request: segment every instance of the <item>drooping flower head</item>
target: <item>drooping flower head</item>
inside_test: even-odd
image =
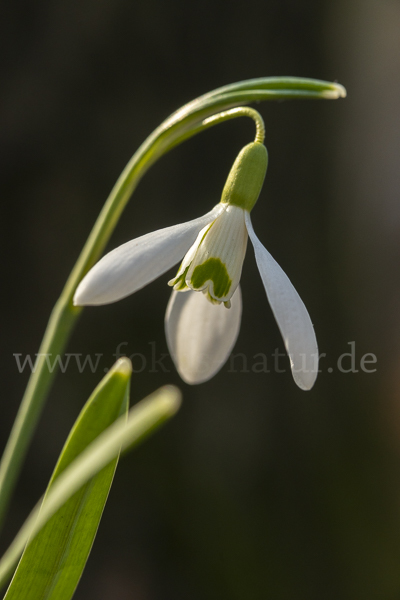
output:
[[[184,257],[177,273],[169,282],[173,289],[165,320],[167,342],[178,372],[186,382],[194,384],[206,381],[216,374],[226,361],[236,341],[240,326],[242,303],[239,283],[248,239],[252,241],[259,270],[270,304],[279,327],[290,359],[293,377],[300,388],[311,389],[318,373],[318,351],[313,327],[306,308],[286,275],[258,239],[253,230],[250,213],[258,199],[266,173],[268,161],[267,151],[263,143],[256,141],[244,147],[237,157],[226,182],[220,203],[210,212],[195,220],[156,231],[124,244],[103,257],[82,280],[75,294],[74,303],[78,305],[106,304],[123,298],[140,289],[165,272]]]
[[[268,157],[265,145],[254,141],[241,150],[232,168],[224,188],[221,199],[222,211],[218,217],[199,232],[196,240],[185,256],[176,276],[168,283],[177,291],[202,291],[210,302],[217,304],[224,303],[228,309],[231,304],[230,300],[239,284],[247,245],[248,234],[245,222],[245,210],[250,211],[258,199],[266,173]]]

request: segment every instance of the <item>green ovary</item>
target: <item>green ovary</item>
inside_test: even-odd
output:
[[[190,284],[193,289],[199,289],[204,288],[206,281],[213,281],[213,294],[216,299],[225,298],[228,294],[231,287],[232,281],[229,276],[226,267],[219,258],[209,258],[202,264],[195,267],[191,279]]]

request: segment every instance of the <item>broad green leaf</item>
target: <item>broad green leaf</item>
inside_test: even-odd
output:
[[[5,598],[9,600],[67,600],[71,598],[82,574],[93,543],[112,482],[118,459],[113,460],[74,494],[52,517],[36,537],[29,542],[23,554]],[[91,442],[119,417],[128,410],[131,369],[128,359],[120,359],[95,390],[87,402],[72,429],[61,454],[43,500],[44,506],[54,483],[61,474]]]
[[[82,451],[79,455],[52,483],[51,487],[46,494],[46,502],[37,504],[24,523],[8,549],[0,560],[0,589],[4,586],[11,576],[28,540],[34,538],[65,503],[84,485],[123,451],[131,450],[175,414],[180,407],[181,397],[180,391],[173,386],[165,386],[138,403],[129,411],[128,418],[121,416]]]

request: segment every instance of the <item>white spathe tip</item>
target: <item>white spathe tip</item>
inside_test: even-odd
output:
[[[336,83],[335,85],[338,91],[338,96],[343,98],[347,97],[347,91],[345,87],[343,85]]]
[[[226,308],[223,304],[217,305],[210,303],[203,293],[194,291],[180,292],[173,291],[166,310],[165,325],[167,343],[173,360],[180,376],[187,383],[193,385],[208,381],[219,371],[226,361],[236,341],[240,327],[242,308],[241,292],[239,286],[231,299],[231,308]]]
[[[328,99],[332,99],[345,98],[347,95],[347,91],[343,85],[336,83],[335,84],[333,89],[323,91],[322,94],[323,98]]]

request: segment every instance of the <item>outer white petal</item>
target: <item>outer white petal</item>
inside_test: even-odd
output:
[[[212,378],[220,369],[226,361],[236,341],[240,327],[242,308],[241,290],[239,286],[231,299],[231,308],[227,309],[224,305],[212,305],[202,293],[192,291],[185,293],[173,291],[166,310],[165,322],[166,336],[169,349],[179,374],[186,383],[197,384],[204,382]]]
[[[90,270],[80,283],[75,293],[74,300],[74,305],[98,305],[111,303],[121,299],[137,291],[161,275],[179,261],[194,241],[199,231],[208,223],[214,220],[223,209],[223,205],[219,204],[214,207],[212,211],[197,219],[152,232],[123,244],[106,255]]]
[[[318,371],[318,349],[313,326],[309,315],[300,297],[285,273],[257,238],[251,223],[250,214],[246,213],[246,223],[249,235],[254,247],[256,260],[269,302],[284,340],[285,346],[290,358],[293,377],[297,385],[302,389],[307,390],[311,389],[316,379]]]

